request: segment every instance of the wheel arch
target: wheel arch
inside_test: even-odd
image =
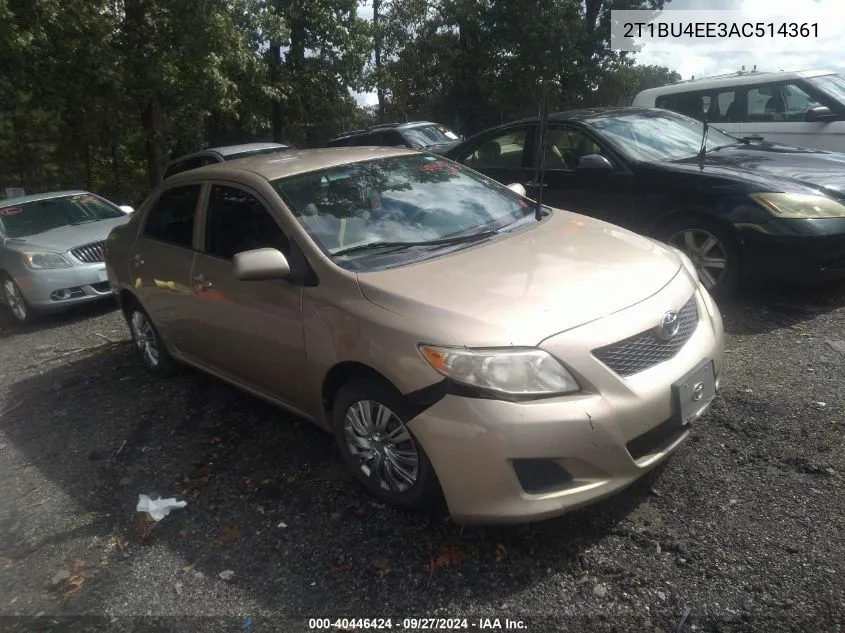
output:
[[[388,385],[401,395],[401,393],[392,381],[383,374],[371,366],[359,361],[341,361],[330,368],[323,380],[321,388],[321,398],[324,412],[327,420],[332,420],[332,411],[337,393],[344,385],[357,378],[369,378],[380,381]]]

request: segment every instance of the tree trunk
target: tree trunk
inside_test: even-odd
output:
[[[373,26],[375,34],[374,45],[374,53],[376,73],[376,88],[378,103],[378,118],[380,122],[383,122],[385,111],[385,96],[381,71],[382,37],[380,25],[380,14],[381,0],[373,0]]]
[[[145,139],[145,149],[148,173],[151,185],[154,189],[162,181],[162,156],[161,145],[162,117],[161,108],[157,98],[153,97],[142,112],[141,121]]]
[[[112,174],[114,191],[122,195],[123,193],[121,183],[117,151],[117,145],[112,142],[111,147]]]
[[[280,143],[284,143],[284,118],[283,107],[280,99],[273,101],[272,107],[272,118],[273,138],[274,142]],[[281,44],[274,41],[271,45],[272,50],[271,73],[273,85],[280,86],[282,80],[281,71]]]

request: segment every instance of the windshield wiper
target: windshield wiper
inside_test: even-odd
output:
[[[70,223],[70,226],[75,226],[87,223],[95,222],[101,220],[98,218],[94,218],[90,219],[84,219],[75,221]]]
[[[431,240],[413,241],[376,241],[352,246],[332,253],[333,256],[340,256],[355,252],[380,249],[385,248],[393,248],[400,249],[421,246],[433,246],[454,244],[475,241],[498,234],[498,230],[489,230],[468,235],[435,239]]]
[[[742,143],[747,145],[753,142],[759,142],[764,141],[764,137],[759,135],[752,135],[748,136],[744,136],[739,139]]]

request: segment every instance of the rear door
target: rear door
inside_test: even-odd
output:
[[[481,137],[461,155],[457,156],[455,160],[503,184],[521,183],[527,189],[534,176],[530,161],[530,149],[533,142],[536,123],[523,123],[504,129],[495,130]]]
[[[194,293],[198,299],[191,335],[192,348],[199,362],[218,373],[268,395],[296,406],[301,400],[300,382],[294,378],[303,371],[305,361],[302,316],[302,286],[283,280],[243,281],[234,277],[232,259],[239,252],[266,247],[277,248],[290,259],[290,241],[268,204],[259,194],[243,186],[222,182],[210,183],[207,206],[202,221],[201,247],[195,258],[191,279]]]
[[[166,342],[181,353],[186,341],[185,334],[191,331],[191,315],[195,297],[190,285],[190,275],[194,257],[197,234],[197,215],[203,186],[197,183],[171,187],[163,191],[147,213],[140,233],[129,251],[129,270],[136,295]]]

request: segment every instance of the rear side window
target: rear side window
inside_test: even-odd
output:
[[[239,252],[262,248],[276,248],[286,255],[289,255],[289,241],[277,222],[263,204],[253,195],[239,188],[217,185],[211,187],[208,205],[205,234],[205,252],[229,261]]]
[[[154,204],[147,217],[144,230],[144,235],[151,239],[186,248],[193,248],[193,232],[197,206],[201,190],[201,185],[188,185],[165,190]]]

